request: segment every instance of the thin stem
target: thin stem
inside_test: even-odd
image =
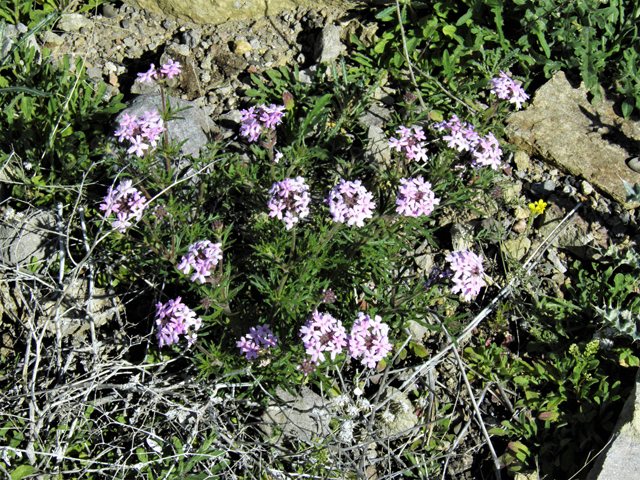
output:
[[[160,92],[161,90],[161,98],[162,104],[163,116],[166,120],[167,115],[167,111],[165,99],[164,88],[161,87]],[[164,124],[165,129],[164,133],[165,147],[167,150],[169,147],[169,140],[168,125],[168,121],[165,120],[165,126]],[[169,156],[165,154],[166,166],[169,177],[171,177],[170,173],[171,171],[171,162]]]

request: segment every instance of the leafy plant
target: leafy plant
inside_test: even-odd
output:
[[[85,72],[83,60],[78,58],[72,66],[66,54],[57,64],[48,57],[49,53],[45,48],[41,62],[36,61],[36,50],[20,41],[0,65],[0,102],[5,105],[0,116],[0,127],[3,133],[0,143],[0,157],[5,163],[12,156],[12,165],[7,171],[18,183],[14,184],[13,195],[21,199],[28,198],[38,204],[50,204],[61,197],[60,185],[74,185],[80,182],[85,174],[89,173],[100,158],[99,141],[107,132],[109,118],[124,107],[120,102],[122,94],[105,101],[106,84],[93,85]],[[72,202],[69,191],[64,191],[66,203]],[[89,179],[94,179],[99,173],[95,172]]]

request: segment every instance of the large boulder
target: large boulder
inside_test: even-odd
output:
[[[640,181],[640,174],[627,166],[629,159],[636,156],[640,142],[640,122],[623,118],[617,115],[614,100],[605,95],[602,101],[593,106],[589,100],[589,92],[583,82],[574,87],[563,72],[559,71],[543,86],[536,93],[531,106],[525,110],[512,114],[507,120],[506,134],[511,142],[530,155],[539,155],[549,163],[574,176],[581,177],[598,190],[630,209],[638,207],[638,202],[626,202],[626,194],[622,180],[634,184]]]
[[[368,3],[345,0],[320,0],[316,1],[306,0],[192,0],[187,2],[183,0],[125,0],[125,2],[135,7],[166,15],[170,15],[199,24],[209,24],[216,25],[230,21],[250,19],[255,19],[276,14],[283,10],[294,9],[300,6],[317,8],[324,6],[346,9],[352,8],[359,3]]]

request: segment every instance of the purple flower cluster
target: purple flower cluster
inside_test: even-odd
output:
[[[461,152],[467,151],[471,153],[474,164],[481,166],[489,166],[496,171],[501,164],[501,159],[502,151],[499,147],[499,143],[491,132],[485,137],[480,137],[474,130],[475,126],[466,122],[461,122],[455,114],[449,122],[444,121],[433,126],[440,131],[446,131],[447,135],[443,135],[443,139],[447,141],[449,147]]]
[[[301,219],[308,216],[310,199],[308,192],[309,188],[305,183],[304,178],[299,176],[295,179],[286,178],[284,181],[274,183],[269,192],[272,196],[268,204],[270,217],[275,217],[285,222],[287,231],[290,229]]]
[[[426,149],[424,141],[426,137],[422,128],[417,126],[413,126],[413,133],[411,128],[400,126],[396,133],[399,134],[400,138],[391,137],[388,147],[393,148],[397,151],[405,154],[408,159],[417,161],[421,160],[425,162],[429,159],[426,154]]]
[[[188,255],[182,257],[180,264],[175,267],[186,275],[188,275],[192,267],[195,272],[191,279],[194,283],[197,279],[202,284],[209,280],[208,278],[211,274],[214,268],[222,258],[221,243],[213,243],[208,240],[202,240],[190,246]]]
[[[268,349],[272,347],[276,348],[278,339],[270,329],[270,324],[267,324],[256,327],[250,327],[250,333],[243,337],[236,343],[237,347],[241,349],[241,353],[245,354],[247,360],[257,359],[259,351]]]
[[[430,215],[433,211],[436,205],[440,203],[431,189],[431,184],[424,181],[423,176],[406,179],[404,178],[400,180],[401,185],[399,189],[399,193],[396,200],[396,210],[398,214],[413,217],[418,217],[422,215]]]
[[[450,264],[453,275],[452,279],[454,283],[452,293],[462,293],[465,300],[468,301],[475,297],[486,284],[483,278],[484,272],[482,262],[482,258],[470,251],[463,250],[450,253],[446,258]]]
[[[174,300],[170,300],[165,304],[157,303],[156,324],[158,332],[156,336],[159,342],[160,349],[165,345],[170,345],[178,342],[181,334],[186,336],[190,344],[194,343],[197,337],[195,332],[200,328],[202,321],[194,312],[181,302],[181,297],[178,297]]]
[[[341,179],[339,184],[331,190],[329,197],[325,202],[329,204],[330,212],[335,222],[343,223],[346,221],[348,225],[360,227],[364,226],[364,220],[373,217],[373,209],[377,206],[373,200],[373,195],[363,186],[359,180],[352,182]]]
[[[257,141],[261,133],[270,131],[274,131],[276,126],[280,124],[284,115],[285,107],[272,104],[268,107],[262,105],[249,107],[249,110],[240,110],[242,124],[240,128],[240,133],[243,137],[247,137],[250,143]]]
[[[331,360],[335,360],[336,355],[342,352],[343,347],[347,346],[347,338],[346,331],[341,322],[328,314],[321,314],[316,310],[300,330],[300,335],[307,354],[310,355],[312,362],[325,361],[324,352],[331,352]]]
[[[116,219],[111,222],[112,227],[118,229],[123,234],[126,229],[132,225],[131,221],[135,219],[136,221],[140,220],[147,206],[145,199],[136,188],[132,187],[132,180],[125,180],[114,188],[113,185],[108,189],[108,194],[104,199],[104,203],[100,204],[99,209],[105,211],[105,217],[109,217],[112,213],[116,213]]]
[[[352,358],[357,358],[361,355],[363,355],[361,363],[371,369],[375,367],[393,348],[389,341],[388,337],[389,325],[382,323],[381,316],[375,316],[373,319],[369,316],[359,311],[357,320],[352,328],[348,343],[350,352]]]
[[[521,104],[529,98],[522,87],[522,83],[512,79],[505,73],[501,70],[499,77],[493,78],[487,83],[492,87],[490,92],[497,95],[500,99],[507,100],[511,103],[515,103],[518,110],[521,108]]]
[[[167,63],[163,65],[159,71],[156,69],[154,63],[150,64],[150,69],[146,72],[137,74],[138,77],[136,81],[141,82],[151,83],[155,80],[161,79],[170,79],[180,74],[181,70],[181,64],[170,59],[168,59]]]
[[[145,111],[144,115],[139,119],[134,115],[123,114],[119,129],[114,133],[120,143],[126,139],[132,144],[127,153],[134,153],[139,157],[143,157],[149,146],[156,147],[159,136],[166,130],[163,125],[163,121],[157,111],[153,110],[152,112]]]

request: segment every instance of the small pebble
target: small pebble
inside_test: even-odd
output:
[[[593,188],[590,183],[586,181],[582,181],[581,184],[581,188],[583,195],[587,196],[593,193]]]
[[[243,40],[235,41],[233,53],[237,55],[243,55],[249,52],[253,49],[252,48],[249,42]]]
[[[640,173],[640,157],[634,157],[627,161],[627,164],[630,169],[638,173]]]
[[[521,219],[522,220],[519,220],[514,224],[512,228],[515,233],[521,234],[525,231],[527,226],[527,222],[526,221]]]

